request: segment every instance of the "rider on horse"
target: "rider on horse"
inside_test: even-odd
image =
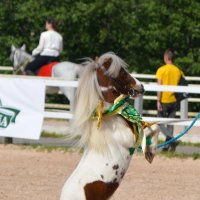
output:
[[[56,31],[55,32],[56,25],[55,21],[52,19],[47,19],[46,22],[46,31],[41,34],[39,43],[38,47],[33,50],[32,53],[33,56],[36,56],[34,60],[27,65],[25,69],[25,74],[29,75],[36,74],[41,67],[51,62],[54,62],[59,60],[59,56],[62,51],[63,47],[63,39],[61,35]]]

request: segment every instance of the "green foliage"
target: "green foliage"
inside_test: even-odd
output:
[[[162,59],[163,53],[167,48],[171,48],[175,51],[177,58],[176,62],[183,70],[188,75],[200,75],[200,14],[199,10],[200,4],[198,0],[123,0],[125,1],[117,0],[64,0],[26,0],[0,0],[0,65],[10,65],[9,57],[11,43],[20,46],[24,43],[27,45],[29,52],[37,46],[40,34],[44,29],[44,23],[46,18],[50,16],[55,18],[58,22],[58,30],[63,35],[64,41],[64,51],[62,55],[62,59],[77,62],[79,58],[86,57],[94,57],[108,51],[113,51],[123,58],[130,66],[130,70],[142,73],[155,73],[157,68],[163,63]]]

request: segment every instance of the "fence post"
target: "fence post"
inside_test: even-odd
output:
[[[181,101],[180,104],[180,119],[187,119],[188,117],[188,99],[185,99]],[[183,126],[183,131],[186,127],[187,126]]]
[[[188,99],[185,99],[181,101],[180,106],[180,118],[183,119],[187,119],[188,117]]]
[[[70,112],[73,112],[74,110],[74,102],[75,98],[76,88],[71,88],[71,92],[70,103]]]
[[[143,109],[143,96],[141,95],[137,97],[136,97],[134,102],[134,106],[137,111],[142,115]]]

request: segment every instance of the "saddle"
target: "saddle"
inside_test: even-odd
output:
[[[52,62],[50,63],[45,65],[40,68],[37,74],[37,76],[51,77],[52,75],[52,69],[54,66],[55,65],[59,63],[60,62]]]

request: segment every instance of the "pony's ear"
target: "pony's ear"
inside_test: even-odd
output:
[[[112,58],[107,58],[107,60],[106,58],[103,64],[103,65],[105,68],[109,68],[112,62]]]
[[[95,61],[98,65],[99,61],[99,57],[97,55],[95,58]]]
[[[26,49],[26,45],[24,43],[21,48],[21,50],[25,51]]]
[[[11,45],[11,50],[12,52],[16,50],[16,47],[13,45]]]

